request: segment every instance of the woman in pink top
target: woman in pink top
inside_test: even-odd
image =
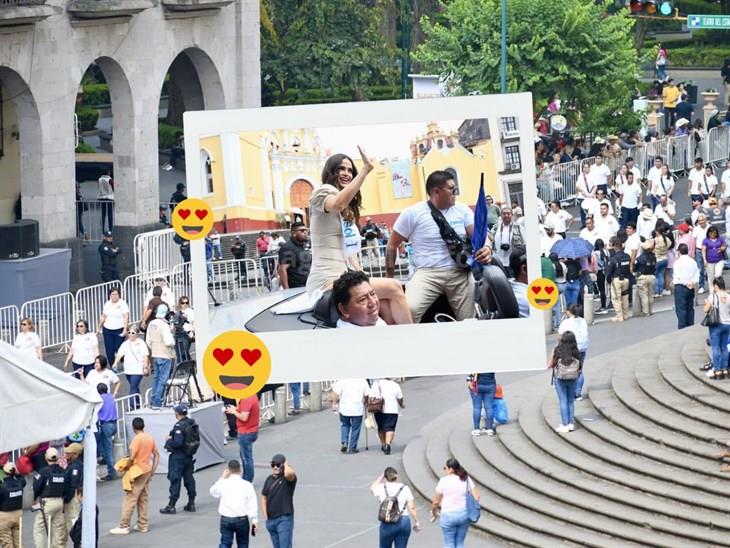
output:
[[[471,491],[473,497],[479,502],[479,493],[466,471],[456,459],[449,458],[444,466],[445,476],[440,479],[437,485],[431,508],[431,521],[435,521],[440,508],[440,525],[442,530],[443,548],[463,548],[470,523],[467,512],[467,492]]]

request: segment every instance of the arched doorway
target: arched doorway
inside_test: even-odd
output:
[[[42,164],[39,160],[41,153],[41,124],[36,102],[27,84],[18,73],[7,67],[0,67],[0,224],[12,223],[16,217],[27,217],[29,211],[28,204],[38,203],[37,197],[42,194],[39,185],[42,180]],[[18,201],[21,195],[25,196],[26,200]],[[25,210],[26,214],[21,213],[20,209]]]
[[[309,204],[313,190],[313,186],[306,179],[296,179],[291,185],[289,190],[291,207],[296,217],[298,209],[301,211],[302,221],[309,226]],[[295,221],[294,216],[291,221]]]

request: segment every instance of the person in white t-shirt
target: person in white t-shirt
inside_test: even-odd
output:
[[[83,379],[94,367],[95,358],[99,355],[99,348],[97,334],[89,332],[88,321],[81,319],[76,322],[76,332],[73,338],[71,346],[64,364],[64,371],[68,371],[68,365],[72,362],[74,374]]]
[[[659,198],[662,194],[666,194],[671,200],[676,184],[676,179],[669,170],[669,166],[665,165],[661,166],[660,174],[653,184],[652,194],[655,198]],[[655,208],[656,204],[654,204]]]
[[[637,231],[641,237],[648,240],[652,238],[652,233],[655,228],[657,219],[652,208],[649,204],[645,204],[641,212],[641,214],[637,223]]]
[[[596,217],[594,217],[595,226],[600,235],[600,238],[605,242],[609,241],[611,237],[615,236],[619,229],[620,228],[618,222],[615,217],[608,212],[608,205],[604,203],[600,207],[600,214]]]
[[[104,347],[108,362],[113,363],[116,352],[124,341],[127,333],[129,318],[129,308],[127,304],[121,297],[121,292],[119,288],[114,287],[109,292],[109,299],[104,305],[97,329],[97,333],[101,333],[103,336]]]
[[[124,372],[130,387],[129,394],[140,394],[139,388],[142,378],[150,373],[149,349],[146,343],[140,339],[138,329],[133,327],[128,330],[128,338],[121,346],[118,351],[114,362],[111,369],[116,372],[121,361],[124,360]],[[136,407],[136,402],[132,401],[133,406]]]
[[[655,214],[657,219],[661,219],[671,226],[675,225],[674,224],[674,220],[676,215],[676,210],[674,202],[670,201],[665,193],[660,196],[660,203],[656,206],[655,210]]]
[[[426,183],[428,201],[418,203],[405,209],[396,220],[386,248],[386,277],[393,278],[395,271],[395,262],[400,245],[409,239],[413,250],[415,273],[407,285],[406,296],[414,323],[418,323],[423,315],[441,294],[445,294],[458,321],[474,317],[473,296],[474,281],[470,269],[464,264],[457,265],[452,257],[433,216],[438,211],[462,242],[472,237],[474,228],[474,214],[469,207],[456,203],[457,187],[452,174],[445,171],[434,171],[428,177]],[[486,264],[491,262],[492,249],[489,242],[472,242],[477,262]]]
[[[340,452],[358,453],[357,447],[365,408],[364,404],[370,389],[366,378],[337,380],[332,387],[332,395],[333,411],[339,411],[340,423]]]
[[[586,209],[582,207],[585,200],[590,200],[595,199],[597,187],[592,183],[590,173],[591,165],[585,161],[581,167],[581,173],[578,177],[576,184],[577,203],[581,218],[581,227],[585,226]]]
[[[595,245],[595,241],[601,237],[600,233],[595,225],[595,221],[594,216],[590,215],[586,217],[586,226],[580,231],[579,237],[591,243],[591,245]]]
[[[378,498],[381,503],[388,497],[396,497],[398,505],[398,510],[402,515],[396,523],[380,523],[380,532],[381,546],[391,546],[406,547],[411,533],[411,517],[413,521],[413,531],[419,532],[421,528],[413,495],[409,487],[398,481],[398,474],[395,468],[388,466],[384,471],[370,486],[370,490],[374,496]],[[406,515],[406,509],[410,516]]]
[[[603,162],[603,157],[599,154],[596,158],[595,164],[590,167],[590,179],[593,187],[594,185],[599,190],[603,190],[605,195],[608,195],[608,190],[612,177],[610,168]]]
[[[593,215],[596,219],[600,214],[600,207],[602,203],[607,205],[609,214],[614,215],[614,208],[610,201],[606,196],[606,193],[602,190],[597,190],[596,199],[585,200],[582,207],[586,210],[586,215]]]
[[[567,232],[573,221],[572,215],[561,208],[560,202],[556,200],[550,203],[550,209],[545,217],[544,221],[545,225],[551,225],[555,228],[555,233],[560,235],[563,239],[567,236]]]
[[[710,197],[717,196],[718,184],[718,180],[715,175],[713,166],[710,163],[705,166],[705,171],[701,186],[703,194],[707,193],[707,200]]]
[[[640,184],[634,181],[634,173],[626,171],[626,182],[616,189],[619,195],[619,201],[621,208],[621,228],[625,229],[628,222],[636,223],[639,215],[639,209],[642,203],[642,190]]]
[[[636,183],[640,183],[642,178],[641,175],[641,171],[635,164],[634,158],[630,157],[626,157],[626,164],[629,172],[634,173],[634,180]]]
[[[393,441],[399,414],[399,409],[405,407],[403,394],[399,384],[390,379],[379,379],[373,381],[368,395],[371,397],[383,398],[382,412],[375,412],[374,416],[377,424],[378,435],[381,443],[381,450],[387,455],[391,455],[391,445]]]
[[[624,245],[624,252],[631,257],[630,267],[632,270],[636,259],[640,254],[641,246],[641,238],[637,231],[637,226],[633,223],[628,223],[626,227],[627,239]]]
[[[35,323],[31,318],[27,317],[20,320],[20,330],[14,342],[14,346],[22,352],[30,356],[33,356],[42,361],[43,359],[42,344],[40,339],[35,330]]]
[[[702,246],[707,234],[710,225],[705,214],[701,213],[697,217],[696,225],[692,228],[692,235],[695,239],[696,244],[695,251],[695,255],[694,259],[697,264],[700,274],[698,294],[704,293],[705,289],[705,263],[702,254]]]
[[[688,195],[693,201],[699,197],[704,201],[708,199],[710,193],[708,188],[704,185],[705,179],[705,171],[702,158],[697,157],[695,160],[694,168],[689,172],[688,179]]]
[[[118,377],[108,366],[108,362],[104,356],[97,356],[97,357],[94,363],[94,369],[92,370],[86,375],[85,380],[90,386],[95,387],[99,384],[105,384],[107,387],[111,394],[113,386],[113,396],[116,398],[120,388],[120,382]]]
[[[543,226],[541,232],[541,238],[540,245],[541,255],[546,257],[549,256],[551,250],[553,245],[558,241],[565,239],[560,235],[555,233],[554,226],[549,222]]]
[[[728,165],[721,176],[719,193],[724,205],[730,206],[730,160],[728,160]]]
[[[153,286],[148,291],[145,298],[144,308],[147,309],[151,300],[154,296],[153,293],[154,287],[159,287],[162,289],[162,293],[160,297],[163,302],[166,303],[171,310],[174,308],[176,302],[173,292],[169,286],[166,278],[160,275],[155,278]],[[154,319],[154,315],[152,315],[149,320]]]
[[[652,209],[655,208],[659,201],[658,190],[662,172],[663,164],[662,157],[658,156],[654,160],[654,164],[650,169],[647,175],[648,188],[652,205]]]

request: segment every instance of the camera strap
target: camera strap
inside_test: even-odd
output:
[[[442,212],[428,199],[427,203],[431,211],[431,215],[439,230],[441,237],[445,242],[450,255],[456,264],[459,264],[455,257],[456,253],[461,249],[470,255],[472,251],[469,238],[464,241],[453,228],[444,216]]]

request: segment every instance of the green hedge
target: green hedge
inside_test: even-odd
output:
[[[730,58],[730,46],[722,47],[717,47],[708,46],[700,48],[692,47],[679,48],[669,50],[669,59],[670,63],[668,69],[670,73],[673,66],[710,67],[715,68],[719,71],[724,62],[725,58]]]
[[[82,106],[83,107],[77,108],[76,113],[79,121],[80,129],[83,131],[87,131],[95,129],[99,116],[98,110],[88,107]]]
[[[317,88],[305,89],[289,89],[283,95],[279,94],[273,94],[273,104],[278,105],[291,105],[324,103],[345,102],[349,102],[354,101],[354,90],[346,87],[339,87],[330,89]],[[364,93],[366,100],[380,100],[397,99],[401,98],[401,89],[399,85],[393,86],[379,85],[381,86],[371,86],[364,89]]]
[[[97,152],[95,148],[90,145],[86,144],[87,143],[80,142],[78,146],[76,147],[75,152],[78,153],[95,153]]]
[[[158,123],[158,147],[161,149],[166,149],[171,148],[177,144],[178,140],[178,136],[184,132],[181,128],[162,123]]]
[[[101,83],[99,84],[88,84],[83,86],[82,104],[88,106],[94,106],[107,105],[111,104],[111,100],[109,92],[108,84]]]

